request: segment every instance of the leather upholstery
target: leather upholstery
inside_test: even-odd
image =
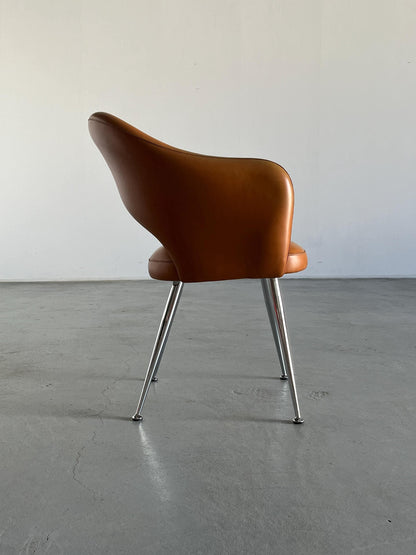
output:
[[[103,155],[114,177],[124,204],[133,217],[152,233],[165,246],[156,251],[149,261],[149,274],[156,279],[195,282],[245,278],[260,278],[279,277],[286,273],[300,271],[307,266],[306,252],[294,243],[290,243],[294,201],[293,188],[289,175],[282,167],[272,162],[258,159],[224,158],[197,154],[174,148],[154,139],[114,116],[102,112],[93,114],[89,120],[90,134]]]
[[[296,273],[306,269],[308,263],[306,251],[299,245],[292,241],[290,243],[288,257],[286,263],[285,270],[284,274],[292,273]]]
[[[169,281],[179,281],[179,276],[175,266],[167,250],[162,246],[157,249],[152,255],[149,260],[149,274],[153,279]],[[304,270],[307,266],[307,256],[305,250],[300,246],[294,242],[290,242],[289,251],[284,273],[295,273]],[[200,252],[200,256],[203,257],[204,253]]]

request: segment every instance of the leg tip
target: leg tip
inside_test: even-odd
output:
[[[134,421],[139,421],[139,422],[143,421],[143,416],[139,414],[136,414],[131,417],[131,419]]]
[[[154,382],[158,382],[158,380],[159,382],[158,377],[154,376],[156,377],[153,377],[151,381]]]
[[[282,374],[280,377],[280,380],[286,381],[288,379],[287,375]]]
[[[293,423],[296,424],[302,424],[304,423],[304,419],[300,417],[297,417],[293,418]]]

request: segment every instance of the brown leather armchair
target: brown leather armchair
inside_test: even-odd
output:
[[[299,272],[307,267],[307,257],[303,248],[291,241],[291,234],[294,198],[290,177],[282,167],[270,161],[256,159],[226,158],[202,155],[174,148],[151,137],[112,115],[99,112],[89,117],[89,131],[95,143],[103,155],[112,173],[125,206],[132,216],[155,236],[163,244],[149,259],[149,273],[152,278],[173,282],[150,361],[134,420],[142,421],[141,413],[151,382],[157,380],[156,376],[184,283],[249,278],[261,278],[264,297],[282,371],[281,379],[288,379],[295,413],[294,423],[303,423],[301,418],[282,302],[277,278],[287,273]]]

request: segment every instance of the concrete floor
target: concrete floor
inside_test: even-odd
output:
[[[416,553],[416,374],[415,370],[416,280],[286,280],[281,284],[286,305],[304,426],[291,425],[292,409],[287,382],[280,381],[277,359],[258,282],[243,281],[186,286],[160,371],[160,383],[152,385],[141,424],[131,422],[160,316],[170,286],[154,282],[1,284],[0,464],[0,555],[31,554],[152,554],[254,554],[325,555],[358,554],[391,555]]]

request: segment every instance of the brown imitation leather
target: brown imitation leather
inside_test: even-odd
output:
[[[169,281],[177,281],[180,279],[175,266],[167,250],[162,246],[155,251],[150,258],[148,267],[150,276],[154,279]],[[284,273],[295,273],[304,270],[307,266],[307,256],[305,250],[300,246],[294,242],[290,241],[289,252]],[[201,258],[204,254],[200,253]]]
[[[284,274],[292,273],[296,273],[302,271],[306,268],[308,263],[306,251],[299,245],[292,241],[290,243],[288,257],[286,263],[285,270]]]
[[[174,148],[148,136],[125,122],[109,114],[98,112],[89,117],[89,128],[92,138],[104,157],[113,175],[126,208],[134,218],[159,239],[163,246],[156,251],[149,261],[149,272],[153,278],[172,281],[195,282],[247,278],[279,277],[286,273],[303,270],[307,264],[306,252],[294,243],[290,243],[294,199],[291,179],[282,167],[272,162],[258,159],[225,158],[202,155]]]

